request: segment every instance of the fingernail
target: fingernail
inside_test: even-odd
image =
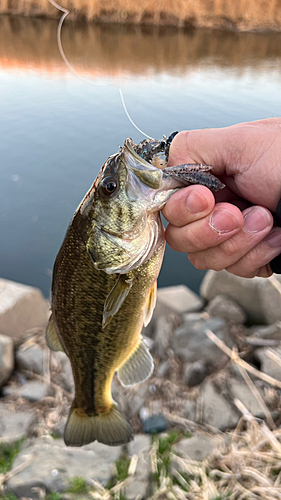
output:
[[[211,227],[217,231],[222,233],[222,232],[226,233],[232,231],[240,226],[239,222],[237,218],[233,213],[226,209],[219,209],[215,208],[211,217],[210,222]]]
[[[275,229],[273,229],[269,235],[265,238],[265,240],[268,244],[274,248],[281,248],[281,229],[277,228]]]
[[[186,205],[189,211],[194,214],[195,213],[199,213],[205,211],[208,207],[208,203],[204,196],[203,196],[195,190],[191,190],[188,195],[187,199],[186,200]]]
[[[249,233],[255,233],[260,231],[268,227],[271,223],[271,219],[269,214],[266,210],[261,207],[251,207],[243,212],[244,221],[244,225],[243,229]]]

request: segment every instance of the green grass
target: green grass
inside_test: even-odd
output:
[[[169,470],[171,451],[173,445],[179,441],[184,437],[191,437],[191,433],[184,434],[178,430],[172,430],[167,435],[163,436],[154,439],[158,440],[158,455],[161,460],[160,461],[162,468],[164,464],[164,466],[166,473],[169,474]],[[160,470],[158,470],[157,479],[158,479],[160,474]]]
[[[130,463],[130,459],[126,455],[122,455],[117,461],[115,465],[116,465],[116,471],[117,471],[115,476],[111,478],[106,487],[107,489],[111,489],[113,487],[119,482],[121,482],[125,480],[128,476],[128,471]],[[126,500],[124,496],[121,493],[120,500]]]
[[[0,444],[0,473],[4,474],[10,470],[12,466],[14,460],[21,448],[24,438],[21,439],[11,444]]]
[[[119,458],[120,459],[116,462],[117,476],[117,480],[121,482],[121,481],[125,480],[128,476],[128,471],[130,463],[130,458],[129,458],[124,455]]]
[[[69,487],[67,491],[68,493],[79,494],[87,494],[89,490],[89,487],[83,477],[75,477],[69,480]],[[54,500],[58,500],[56,499],[51,499]]]
[[[60,493],[49,493],[48,495],[47,493],[46,500],[61,500],[62,494]]]
[[[13,493],[9,492],[8,492],[3,495],[0,494],[0,500],[18,500],[16,496]]]

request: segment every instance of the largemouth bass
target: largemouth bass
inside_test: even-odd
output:
[[[101,169],[94,183],[76,210],[56,259],[53,272],[52,293],[52,313],[46,333],[46,342],[51,349],[64,351],[70,359],[75,383],[75,396],[65,429],[64,440],[67,445],[80,446],[96,440],[107,445],[119,445],[129,442],[133,437],[133,429],[126,417],[112,400],[111,391],[112,379],[116,370],[122,385],[127,386],[146,380],[153,372],[153,360],[141,337],[141,329],[150,321],[156,300],[156,282],[162,262],[165,247],[164,230],[159,211],[176,190],[192,182],[204,184],[216,191],[224,185],[207,171],[211,168],[203,165],[187,165],[158,169],[150,163],[161,148],[158,141],[136,145],[128,138],[119,152],[109,157]]]

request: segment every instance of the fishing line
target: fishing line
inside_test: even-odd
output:
[[[58,4],[53,0],[48,0],[52,5],[63,13],[60,19],[57,30],[57,41],[60,54],[66,65],[73,74],[78,78],[92,85],[98,85],[97,83],[85,78],[78,73],[69,61],[66,56],[64,50],[62,46],[61,38],[61,34],[62,28],[64,21],[69,13],[69,11]],[[124,110],[126,115],[131,123],[135,128],[137,130],[144,136],[150,139],[154,140],[154,139],[142,131],[135,123],[131,117],[128,111],[125,103],[123,94],[122,89],[114,84],[107,84],[113,86],[118,89],[120,96],[122,104]]]

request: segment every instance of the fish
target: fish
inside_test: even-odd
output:
[[[160,211],[173,193],[192,182],[205,184],[215,191],[225,186],[209,172],[211,166],[201,165],[182,165],[174,167],[156,168],[152,163],[154,156],[160,153],[161,147],[152,142],[149,146],[149,155],[145,141],[137,145],[128,137],[121,149],[106,160],[93,184],[78,207],[72,219],[54,264],[52,286],[51,314],[46,333],[46,343],[51,350],[65,352],[71,363],[75,386],[75,395],[69,414],[64,433],[65,444],[69,446],[81,446],[96,440],[106,445],[115,446],[130,442],[134,435],[130,422],[111,397],[111,382],[116,371],[123,386],[130,386],[148,379],[153,371],[153,359],[141,336],[142,327],[149,323],[155,306],[157,290],[157,279],[162,263],[165,247],[164,227],[160,215]]]

